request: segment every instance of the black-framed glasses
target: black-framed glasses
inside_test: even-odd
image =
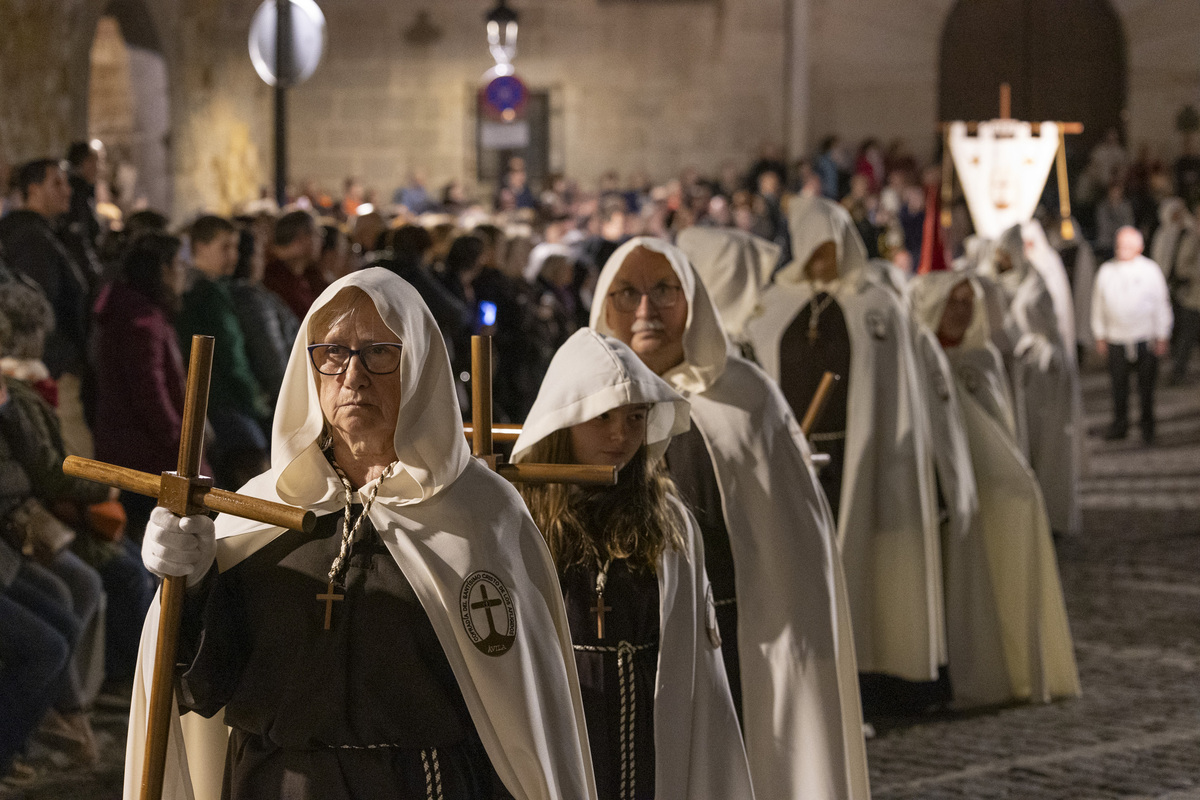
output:
[[[631,286],[610,292],[608,295],[615,309],[620,313],[632,313],[636,311],[641,302],[643,296],[649,297],[651,304],[658,309],[671,308],[678,302],[683,290],[681,286],[664,282],[660,282],[645,292]]]
[[[371,343],[359,349],[355,349],[336,344],[318,343],[306,347],[314,368],[320,373],[326,375],[340,375],[348,370],[352,357],[357,356],[365,369],[372,374],[380,375],[392,373],[399,367],[403,346],[398,343]]]

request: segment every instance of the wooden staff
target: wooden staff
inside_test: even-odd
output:
[[[826,371],[823,376],[801,422],[801,429],[805,436],[809,435],[830,396],[836,382],[841,378],[833,372]]]
[[[165,472],[159,477],[98,462],[71,457],[64,461],[63,469],[66,474],[156,497],[160,505],[181,516],[215,510],[275,525],[310,531],[315,523],[315,514],[292,507],[213,489],[211,479],[199,475],[211,372],[214,338],[209,336],[194,336],[192,341],[179,453],[176,472]],[[141,791],[141,800],[160,800],[162,796],[166,757],[174,694],[175,660],[186,581],[183,577],[168,577],[163,580],[157,646],[153,670]]]
[[[1065,132],[1060,129],[1059,140],[1059,147],[1056,154],[1058,186],[1059,190],[1061,229],[1060,227],[1061,236],[1064,241],[1072,241],[1075,237],[1074,227],[1071,218],[1071,211],[1069,189],[1069,182],[1066,157]]]
[[[473,455],[483,460],[501,476],[514,483],[548,484],[559,483],[583,485],[617,485],[617,471],[615,467],[582,465],[534,464],[499,464],[493,448],[495,439],[515,441],[521,431],[520,426],[504,426],[502,435],[496,436],[492,424],[492,390],[491,337],[472,336],[472,426],[464,426],[464,431],[471,438]]]

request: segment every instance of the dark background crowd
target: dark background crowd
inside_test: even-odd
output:
[[[371,265],[394,271],[422,295],[447,341],[464,413],[470,413],[470,336],[486,332],[495,338],[494,410],[497,421],[523,421],[555,351],[588,318],[597,272],[624,239],[641,233],[669,239],[691,225],[738,227],[781,245],[781,265],[790,260],[786,208],[796,195],[824,195],[846,206],[871,253],[912,272],[922,260],[925,220],[940,193],[941,169],[922,164],[902,142],[863,141],[854,149],[829,136],[810,157],[789,164],[769,146],[746,164],[726,163],[710,176],[688,167],[666,180],[607,172],[592,188],[559,174],[534,187],[520,158],[511,158],[500,185],[485,198],[470,198],[458,181],[433,191],[418,169],[386,202],[355,178],[346,178],[339,195],[305,181],[295,188],[285,209],[260,200],[231,217],[202,215],[179,229],[154,209],[119,208],[107,183],[102,150],[95,142],[72,144],[65,161],[41,159],[13,169],[0,232],[0,774],[20,782],[51,754],[87,763],[98,755],[87,712],[101,692],[128,693],[142,621],[156,585],[140,563],[139,540],[155,501],[64,476],[60,464],[66,454],[83,455],[156,474],[176,466],[188,352],[193,334],[216,336],[206,455],[216,485],[234,490],[268,465],[272,411],[300,322],[319,292],[342,275]],[[1188,141],[1174,165],[1125,149],[1114,131],[1074,173],[1071,192],[1075,215],[1100,262],[1111,253],[1117,229],[1134,224],[1151,240],[1160,226],[1176,233],[1175,245],[1160,248],[1159,263],[1170,276],[1181,253],[1200,253],[1177,245],[1199,229],[1200,161]],[[961,195],[956,195],[944,244],[948,258],[960,252],[971,226]],[[1187,314],[1195,291],[1176,281],[1177,303]],[[1044,207],[1058,209],[1057,189],[1051,180]],[[1194,328],[1182,327],[1188,337],[1200,335],[1200,308]]]

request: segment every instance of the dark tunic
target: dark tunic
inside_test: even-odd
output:
[[[186,604],[179,652],[180,706],[210,717],[224,707],[226,724],[232,728],[227,755],[223,798],[310,798],[324,800],[391,798],[507,798],[479,740],[450,665],[417,596],[369,522],[365,521],[345,574],[344,599],[333,603],[330,631],[324,629],[326,603],[315,598],[326,592],[328,571],[337,552],[344,523],[342,513],[322,516],[312,534],[289,531],[224,573],[209,576]]]
[[[798,419],[803,418],[825,372],[829,371],[841,376],[807,438],[815,451],[828,454],[832,461],[817,474],[837,521],[843,477],[848,393],[850,375],[851,345],[843,311],[835,299],[824,305],[828,293],[820,292],[804,307],[785,332],[780,344],[780,388]],[[814,305],[824,306],[818,317],[817,338],[813,343],[809,337],[809,325]]]
[[[612,609],[605,613],[605,638],[597,638],[596,591],[597,565],[573,566],[560,575],[579,677],[590,747],[599,798],[611,800],[624,796],[638,800],[653,800],[655,793],[654,706],[660,631],[658,577],[649,569],[630,570],[624,559],[611,562],[604,595],[604,605]],[[628,794],[622,795],[622,743],[628,755],[624,775]]]
[[[715,469],[702,434],[693,419],[691,429],[673,438],[666,453],[666,464],[682,498],[697,520],[703,540],[705,565],[712,589],[722,644],[722,653],[734,706],[740,723],[742,718],[742,692],[737,635],[737,605],[734,561]]]

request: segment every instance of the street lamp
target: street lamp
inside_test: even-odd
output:
[[[489,48],[498,68],[508,67],[502,71],[498,70],[498,74],[512,74],[511,64],[516,54],[516,45],[518,30],[518,13],[508,7],[506,0],[498,0],[498,5],[485,15]]]

